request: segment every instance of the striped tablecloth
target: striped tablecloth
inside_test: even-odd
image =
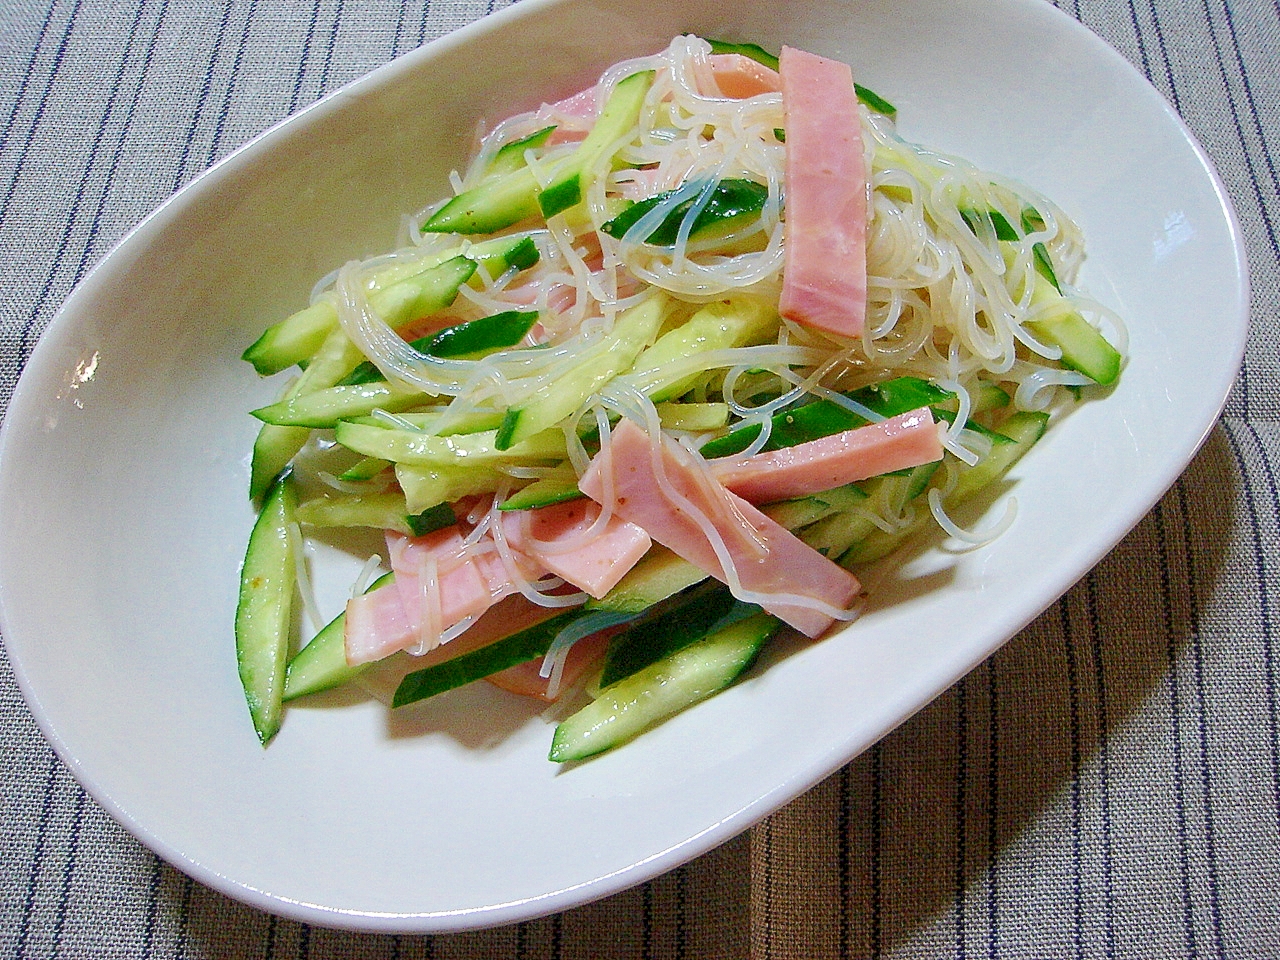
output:
[[[362,935],[309,927],[254,911],[194,883],[135,842],[83,793],[40,736],[5,660],[0,673],[0,956],[28,958],[701,957],[1280,957],[1280,580],[1280,269],[1280,6],[1272,0],[1065,0],[1060,6],[1120,50],[1175,107],[1211,153],[1241,218],[1253,277],[1252,330],[1245,363],[1220,424],[1174,489],[1094,571],[997,654],[889,737],[803,797],[726,846],[636,889],[565,913],[496,930],[432,937]],[[75,283],[127,230],[175,189],[268,125],[396,55],[493,11],[494,0],[411,2],[320,0],[6,0],[0,9],[0,397],[6,403],[38,335]]]

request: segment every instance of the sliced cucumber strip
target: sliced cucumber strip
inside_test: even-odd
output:
[[[543,146],[556,129],[556,125],[550,125],[526,136],[505,144],[497,150],[485,171],[485,176],[493,176],[505,174],[527,166],[526,151],[535,150]]]
[[[404,493],[408,510],[413,513],[420,512],[441,503],[453,502],[470,495],[492,493],[509,480],[509,475],[493,467],[465,463],[414,466],[407,464],[395,464],[396,479]]]
[[[235,620],[235,632],[238,668],[253,725],[261,743],[268,743],[280,728],[283,712],[282,701],[296,578],[294,534],[296,495],[291,478],[286,474],[273,483],[251,532],[241,573],[239,596]]]
[[[252,364],[260,375],[269,376],[307,359],[317,351],[331,331],[338,325],[337,312],[331,303],[321,300],[269,327],[242,355],[242,359]]]
[[[627,374],[627,380],[656,403],[670,400],[683,394],[695,383],[702,372],[672,376],[670,372],[673,365],[686,358],[714,350],[748,345],[760,342],[776,334],[779,319],[775,310],[754,299],[737,298],[708,304],[679,326],[663,334],[637,357],[632,368]]]
[[[526,166],[482,180],[478,185],[455,196],[422,225],[421,230],[425,233],[485,234],[492,233],[538,215],[538,183],[532,170]]]
[[[730,178],[719,181],[712,190],[709,199],[693,221],[689,234],[689,238],[704,237],[716,231],[724,232],[743,222],[759,215],[768,197],[768,187],[750,180]],[[616,238],[622,238],[632,226],[651,210],[672,195],[673,189],[636,202],[601,227],[604,232]],[[677,204],[657,226],[643,238],[644,242],[658,246],[671,246],[675,244],[682,224],[697,198],[695,196]]]
[[[581,608],[575,608],[474,651],[406,675],[396,689],[392,702],[392,707],[400,707],[464,685],[545,654],[556,637],[564,628],[587,613]]]
[[[571,155],[559,164],[551,180],[538,195],[537,201],[543,215],[548,218],[577,205],[587,191],[583,179],[612,146],[636,124],[646,96],[655,76],[654,71],[642,71],[624,78],[616,84],[590,132]]]
[[[334,428],[339,420],[369,415],[374,411],[401,412],[426,402],[428,398],[416,388],[393,386],[384,381],[339,385],[287,398],[274,404],[251,411],[252,415],[268,424],[327,429]]]
[[[543,430],[507,447],[497,446],[498,431],[484,431],[476,433],[440,436],[361,422],[343,421],[336,424],[335,437],[339,443],[356,453],[411,465],[460,465],[465,462],[474,464],[486,462],[527,462],[531,460],[562,460],[566,455],[565,438],[561,431]]]
[[[328,494],[302,502],[297,509],[298,522],[317,527],[366,527],[385,530],[392,529],[405,534],[412,534],[404,495],[400,491],[363,494]]]
[[[641,351],[653,341],[661,325],[666,306],[666,298],[654,296],[623,312],[617,319],[611,332],[583,350],[578,362],[561,376],[544,385],[523,404],[508,409],[495,441],[497,450],[507,450],[546,430],[574,412],[592,394],[619,374],[630,368]]]
[[[702,432],[721,429],[728,423],[729,409],[727,403],[719,402],[664,402],[658,401],[656,406],[663,428],[679,431]]]
[[[779,630],[781,622],[767,614],[759,613],[721,629],[657,661],[601,691],[600,697],[557,725],[548,759],[558,762],[584,759],[623,743],[657,723],[727,687],[748,668],[768,640]]]
[[[565,463],[554,468],[547,474],[512,494],[498,506],[500,510],[507,511],[538,508],[584,496],[578,488],[578,477],[571,464]]]
[[[610,639],[599,683],[606,687],[685,647],[732,620],[742,619],[760,610],[758,606],[739,602],[724,585],[714,582],[695,588],[665,604],[655,614],[632,625]]]
[[[752,42],[735,42],[709,38],[705,38],[710,45],[712,54],[739,54],[777,71],[779,67],[779,59],[759,45]]]

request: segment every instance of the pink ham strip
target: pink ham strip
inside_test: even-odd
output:
[[[504,515],[503,531],[511,547],[535,560],[548,570],[597,599],[603,597],[647,551],[651,545],[651,539],[644,529],[615,515],[610,516],[601,531],[584,540],[585,536],[600,514],[600,507],[590,500],[573,500],[526,511],[517,511]]]
[[[930,410],[926,407],[882,421],[789,447],[757,454],[738,461],[711,461],[712,472],[727,488],[753,503],[760,504],[816,493],[867,478],[940,460],[943,455],[943,448]]]
[[[782,88],[781,79],[778,72],[742,54],[714,54],[709,57],[712,72],[719,94],[730,99],[745,99],[762,94],[779,92]]]
[[[866,321],[866,173],[856,95],[849,65],[784,46],[780,60],[786,135],[784,253],[784,271],[779,313],[796,322],[844,337],[860,336]]]
[[[419,632],[415,623],[410,620],[395,584],[389,583],[367,593],[354,597],[347,602],[344,633],[346,660],[352,666],[382,659],[417,643]]]
[[[544,125],[555,123],[557,126],[546,142],[548,146],[580,141],[584,139],[594,124],[599,111],[596,96],[596,88],[593,86],[550,105],[544,104],[537,113],[537,120]]]
[[[690,454],[663,437],[656,450],[646,431],[625,419],[613,430],[609,457],[597,456],[578,484],[582,491],[599,502],[605,497],[604,464],[608,460],[615,497],[614,512],[646,529],[652,538],[711,575],[727,582],[727,575],[708,536],[684,506],[670,498],[659,475],[660,470],[668,486],[708,518],[725,545],[743,589],[764,594],[786,594],[812,598],[844,610],[862,589],[854,576],[817,552],[745,501],[725,489],[690,458]],[[805,606],[778,602],[763,604],[764,608],[811,638],[822,633],[832,624],[832,617]]]
[[[455,526],[415,540],[390,531],[387,536],[395,582],[348,601],[344,640],[347,659],[351,665],[378,660],[397,651],[414,647],[423,637],[424,594],[421,576],[428,556],[435,558],[441,632],[469,618],[481,615],[503,597],[517,590],[496,553],[491,551],[462,559],[462,537]]]
[[[515,591],[515,586],[491,542],[479,552],[465,550],[461,528],[453,526],[414,539],[390,530],[386,536],[391,566],[396,575],[395,583],[407,611],[422,611],[424,602],[423,574],[428,568],[428,560],[434,560],[440,600],[441,630],[448,629],[467,617],[478,616],[499,599]]]
[[[348,601],[345,637],[346,658],[351,665],[377,660],[419,644],[424,637],[424,619],[434,598],[424,595],[423,574],[434,560],[437,589],[440,633],[471,617],[478,617],[518,588],[491,540],[487,538],[470,551],[464,551],[462,528],[454,526],[414,539],[389,530],[387,540],[395,582]],[[591,596],[602,597],[647,551],[652,541],[644,530],[613,515],[600,532],[583,539],[600,510],[588,501],[574,501],[534,510],[504,515],[502,528],[520,576],[533,581],[550,571]]]

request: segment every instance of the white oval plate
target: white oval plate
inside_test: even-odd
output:
[[[444,931],[505,923],[577,905],[647,879],[721,843],[836,770],[972,668],[1075,582],[1138,521],[1180,473],[1216,419],[1241,359],[1247,300],[1243,248],[1221,185],[1186,128],[1131,67],[1083,27],[1038,0],[731,0],[654,4],[647,0],[527,1],[396,61],[282,124],[209,171],[146,220],[82,283],[46,331],[13,396],[0,449],[0,611],[9,655],[36,719],[76,778],[131,832],[179,868],[228,895],[305,922],[382,931]],[[854,63],[856,77],[898,104],[903,134],[1022,179],[1078,215],[1090,244],[1084,284],[1130,321],[1133,357],[1113,395],[1076,412],[1031,453],[1017,474],[1018,522],[997,543],[967,555],[935,550],[880,586],[869,613],[849,630],[781,656],[752,678],[613,753],[563,771],[545,759],[551,729],[534,709],[480,683],[392,716],[376,702],[293,709],[268,750],[256,744],[236,675],[231,634],[239,564],[252,517],[245,493],[254,422],[245,411],[271,399],[279,384],[261,383],[237,356],[266,324],[301,305],[315,279],[350,258],[389,246],[401,214],[446,191],[448,170],[462,162],[476,126],[573,90],[615,59],[659,49],[678,31],[805,48]]]

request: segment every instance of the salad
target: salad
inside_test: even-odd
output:
[[[251,718],[264,745],[278,732],[286,702],[354,681],[399,707],[485,677],[508,690],[570,705],[552,737],[550,759],[563,763],[605,751],[732,683],[781,630],[816,638],[858,615],[864,592],[858,574],[926,527],[975,545],[997,537],[1015,518],[1014,500],[980,530],[968,530],[951,515],[998,480],[1065,411],[1118,379],[1126,346],[1123,321],[1072,285],[1084,256],[1081,232],[1062,209],[1024,185],[899,138],[894,105],[854,81],[848,65],[788,47],[776,58],[759,47],[680,35],[661,53],[612,65],[591,88],[495,125],[446,197],[405,220],[401,246],[384,256],[345,265],[318,283],[308,306],[270,326],[243,355],[263,377],[292,372],[277,402],[252,412],[263,423],[253,449],[251,495],[260,508],[246,551],[236,623],[237,656]],[[308,574],[306,540],[346,526],[382,530],[386,548],[369,557],[339,618],[321,623]]]

